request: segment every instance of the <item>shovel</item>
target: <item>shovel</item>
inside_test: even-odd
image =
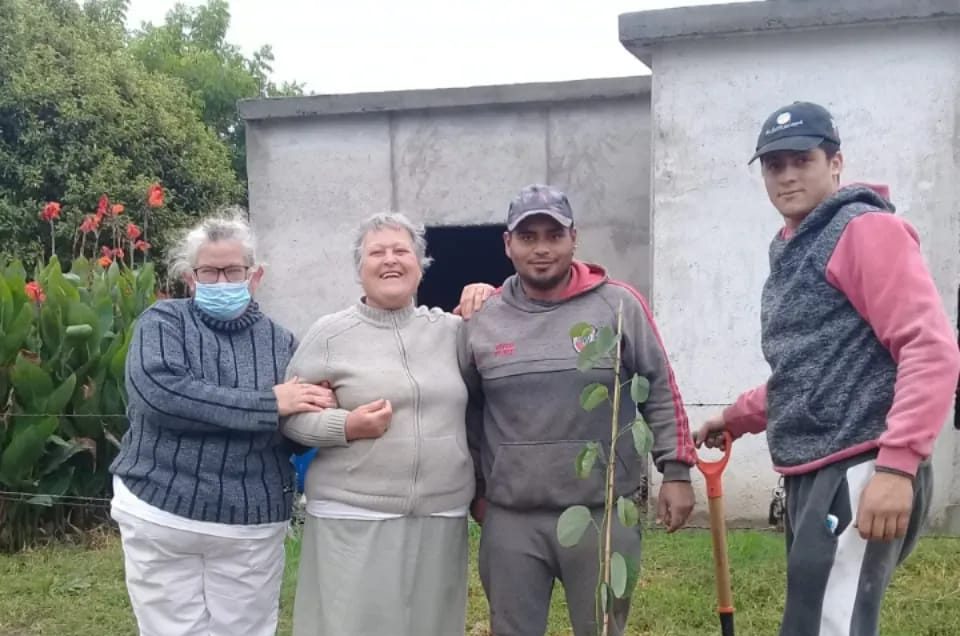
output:
[[[730,458],[733,440],[729,432],[724,432],[724,456],[716,461],[707,461],[697,458],[697,466],[706,479],[714,559],[719,618],[722,636],[734,636],[734,614],[726,538],[726,527],[722,491],[722,474]]]

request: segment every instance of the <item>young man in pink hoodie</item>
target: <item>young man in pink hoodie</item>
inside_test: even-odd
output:
[[[723,430],[737,436],[765,431],[775,468],[786,477],[787,599],[780,636],[876,636],[881,602],[895,567],[913,550],[929,507],[932,483],[929,455],[950,410],[960,368],[956,337],[921,252],[916,230],[895,212],[884,187],[838,186],[843,162],[837,126],[825,108],[799,101],[774,111],[762,126],[753,160],[760,158],[768,196],[785,221],[770,245],[770,272],[761,297],[762,348],[772,372],[766,383],[741,395],[734,405],[707,421],[696,434],[697,443],[721,447]]]

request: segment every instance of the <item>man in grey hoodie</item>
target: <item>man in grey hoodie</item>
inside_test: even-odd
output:
[[[578,353],[591,338],[570,338],[570,327],[579,323],[616,328],[618,307],[623,303],[623,361],[625,378],[637,373],[650,380],[650,394],[642,412],[654,434],[653,459],[664,480],[658,499],[658,519],[671,532],[683,526],[695,502],[688,473],[696,458],[681,397],[647,302],[628,285],[609,279],[602,268],[574,260],[576,233],[568,197],[550,186],[529,185],[509,204],[505,249],[517,272],[463,325],[459,357],[474,403],[482,402],[482,421],[471,422],[470,439],[479,477],[473,516],[483,524],[479,558],[480,576],[490,605],[492,633],[498,636],[531,636],[544,634],[554,579],[563,582],[575,635],[596,634],[595,599],[598,570],[596,535],[590,532],[574,549],[559,546],[556,535],[557,519],[568,506],[582,504],[600,512],[605,497],[601,470],[582,480],[575,475],[574,460],[587,441],[600,441],[609,457],[609,412],[601,408],[587,413],[579,405],[580,391],[591,381],[612,385],[612,363],[602,363],[585,374],[577,370]],[[644,462],[629,442],[617,445],[617,495],[630,496],[643,487]],[[613,524],[614,548],[636,564],[640,556],[640,531]],[[612,633],[622,633],[629,609],[629,598],[614,602]],[[621,406],[622,426],[632,421],[635,408],[626,395]]]

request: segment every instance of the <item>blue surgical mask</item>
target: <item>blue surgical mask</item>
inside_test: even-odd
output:
[[[195,290],[194,301],[199,309],[213,318],[220,320],[228,320],[239,317],[245,310],[251,301],[249,286],[247,281],[240,282],[200,283],[195,283]]]

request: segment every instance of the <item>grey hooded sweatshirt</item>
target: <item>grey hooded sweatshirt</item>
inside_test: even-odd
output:
[[[527,298],[516,275],[507,280],[499,293],[488,300],[479,312],[463,324],[460,341],[460,364],[475,403],[482,402],[482,418],[469,418],[471,450],[478,468],[478,492],[498,506],[515,509],[560,509],[574,504],[599,505],[603,502],[603,471],[596,467],[588,479],[577,478],[573,462],[588,440],[601,442],[604,457],[609,456],[611,408],[601,406],[590,412],[581,409],[579,397],[583,388],[593,382],[604,383],[613,395],[613,360],[607,359],[586,373],[577,370],[578,353],[589,340],[571,338],[570,329],[583,321],[597,329],[606,326],[616,329],[618,306],[623,302],[623,382],[635,372],[650,380],[650,396],[641,410],[654,435],[652,454],[656,466],[667,480],[689,480],[689,470],[695,459],[687,418],[672,370],[645,299],[628,285],[609,279],[602,268],[575,261],[567,290],[559,302],[541,302]],[[628,435],[617,441],[617,495],[630,495],[643,485],[645,461],[638,456]],[[621,427],[631,424],[635,412],[628,391],[622,392]]]

